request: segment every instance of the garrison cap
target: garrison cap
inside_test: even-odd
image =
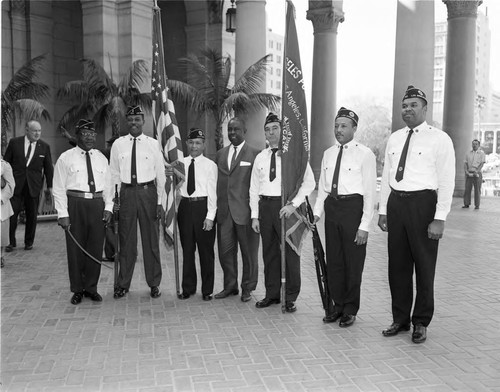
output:
[[[94,122],[91,121],[86,119],[80,119],[77,124],[76,127],[76,133],[83,130],[87,130],[95,132],[95,127]]]
[[[144,117],[144,113],[141,106],[129,106],[127,109],[126,116],[143,115]]]
[[[421,90],[417,88],[412,85],[408,85],[407,89],[403,98],[403,102],[405,99],[412,98],[418,98],[423,99],[426,103],[427,104],[428,102],[426,96],[426,94]]]
[[[352,120],[357,127],[359,119],[359,118],[357,114],[353,111],[344,107],[341,107],[338,112],[335,118],[336,119],[342,117],[348,118]]]
[[[191,128],[188,134],[188,140],[200,138],[204,140],[205,140],[205,135],[202,129],[198,128]]]
[[[266,116],[265,122],[264,126],[265,126],[270,123],[276,122],[280,123],[280,119],[279,118],[275,113],[271,112]]]

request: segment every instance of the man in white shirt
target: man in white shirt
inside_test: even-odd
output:
[[[121,298],[129,291],[137,255],[137,220],[140,226],[146,282],[150,288],[150,294],[152,298],[157,298],[161,295],[159,287],[162,275],[159,247],[159,220],[161,213],[161,197],[166,182],[164,160],[157,140],[143,134],[144,114],[140,106],[128,107],[127,114],[127,120],[129,128],[129,134],[119,138],[113,143],[110,159],[110,168],[113,186],[117,183],[120,193],[120,207],[119,230],[120,252],[119,256],[120,268],[117,287],[114,293],[114,298]]]
[[[76,126],[77,146],[61,154],[55,166],[53,193],[55,204],[58,214],[58,222],[61,227],[66,230],[66,241],[70,290],[74,293],[70,302],[75,305],[81,302],[83,296],[88,297],[93,301],[103,301],[97,290],[97,286],[100,274],[101,266],[86,255],[80,250],[68,233],[69,230],[81,246],[99,261],[101,258],[104,239],[105,225],[110,222],[113,205],[109,168],[107,160],[103,154],[97,150],[93,149],[96,138],[94,123],[85,119],[81,119]]]
[[[472,151],[467,152],[464,164],[465,179],[464,204],[462,208],[468,208],[471,203],[471,195],[472,187],[474,187],[474,202],[476,211],[480,206],[480,200],[482,180],[482,168],[486,160],[484,151],[479,149],[480,145],[480,141],[476,139],[472,141]]]
[[[197,286],[197,275],[195,263],[195,252],[198,247],[202,283],[201,285],[202,297],[204,301],[211,301],[214,284],[214,262],[215,258],[214,249],[216,230],[214,226],[214,222],[217,209],[217,197],[216,193],[217,175],[217,165],[202,154],[205,149],[205,134],[200,128],[192,128],[188,135],[187,146],[188,156],[184,158],[184,164],[187,171],[187,176],[180,189],[181,199],[177,216],[181,243],[183,250],[183,262],[182,293],[178,295],[180,299],[186,299],[195,294]]]
[[[427,109],[427,99],[424,92],[410,85],[402,99],[402,117],[407,126],[391,134],[386,147],[384,167],[382,178],[378,225],[384,231],[388,231],[389,281],[391,291],[393,322],[391,326],[383,331],[383,336],[393,336],[410,329],[410,321],[414,327],[412,338],[413,343],[423,343],[426,339],[426,329],[431,321],[434,310],[434,280],[439,240],[443,235],[446,217],[450,211],[455,181],[455,154],[451,138],[444,132],[430,125],[425,121]],[[416,297],[412,315],[413,291],[413,272],[414,268],[416,276]]]
[[[335,135],[337,143],[324,152],[321,168],[317,198],[314,210],[315,222],[319,221],[321,215],[325,212],[325,229],[328,287],[334,303],[334,309],[328,309],[328,313],[323,322],[334,322],[340,319],[339,326],[348,327],[354,323],[360,306],[360,289],[366,253],[366,246],[374,210],[376,187],[376,157],[369,148],[353,140],[358,124],[358,116],[354,111],[341,107],[335,119]]]
[[[263,308],[280,303],[281,277],[281,218],[289,218],[292,214],[305,200],[305,196],[309,195],[314,190],[315,182],[312,170],[308,163],[305,171],[303,181],[297,194],[291,202],[282,207],[281,202],[281,157],[278,151],[278,145],[282,129],[280,120],[274,113],[270,113],[266,119],[264,128],[269,147],[260,152],[255,159],[250,182],[250,204],[253,230],[261,235],[266,293],[265,298],[256,303],[256,308]],[[287,243],[285,247],[286,263],[286,286],[285,311],[290,312],[296,312],[295,302],[299,294],[301,285],[300,268],[300,257]]]

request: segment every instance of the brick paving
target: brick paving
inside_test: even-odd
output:
[[[436,281],[436,313],[428,331],[428,341],[421,345],[412,344],[409,332],[385,339],[380,331],[391,323],[387,267],[386,234],[377,229],[370,235],[362,292],[362,305],[356,323],[348,329],[322,323],[323,312],[317,288],[310,237],[304,244],[302,263],[302,289],[295,314],[282,314],[279,306],[262,309],[255,309],[255,301],[263,297],[262,260],[259,283],[251,302],[241,303],[239,296],[208,302],[201,301],[201,293],[183,302],[175,297],[172,252],[162,248],[164,274],[161,299],[150,299],[140,255],[130,293],[122,300],[113,300],[113,271],[103,268],[98,289],[105,299],[101,304],[86,299],[78,306],[71,306],[63,231],[53,222],[40,222],[34,251],[18,250],[7,255],[5,268],[1,269],[1,389],[10,391],[275,391],[500,391],[500,199],[484,198],[480,211],[461,209],[461,200],[455,198],[440,248]],[[222,288],[222,271],[216,260],[216,293]]]

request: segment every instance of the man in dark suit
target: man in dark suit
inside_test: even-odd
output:
[[[260,151],[245,142],[246,125],[243,119],[236,117],[228,121],[228,135],[231,145],[219,150],[215,158],[218,168],[217,195],[217,230],[219,258],[224,275],[224,289],[214,297],[218,299],[225,298],[230,295],[238,295],[238,264],[237,260],[238,244],[242,255],[243,269],[241,285],[242,290],[241,301],[246,302],[251,299],[251,292],[256,288],[258,276],[258,258],[259,236],[251,228],[249,197],[250,178],[255,157]]]
[[[10,140],[5,153],[4,159],[11,164],[16,184],[14,195],[11,200],[14,213],[10,219],[10,228],[9,232],[10,244],[6,247],[6,251],[11,252],[16,246],[16,232],[18,217],[24,203],[26,217],[26,224],[24,241],[25,245],[24,250],[32,250],[35,236],[37,220],[37,213],[40,193],[42,189],[44,177],[47,183],[46,198],[51,201],[51,195],[53,176],[53,166],[51,158],[50,146],[45,142],[40,139],[42,130],[40,122],[32,120],[27,123],[25,128],[26,132],[25,136],[16,137]]]

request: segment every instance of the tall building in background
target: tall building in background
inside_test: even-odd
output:
[[[476,21],[476,51],[475,55],[476,63],[475,89],[476,97],[483,97],[484,105],[480,110],[476,107],[476,127],[479,122],[493,122],[489,117],[492,110],[493,103],[489,79],[490,75],[490,65],[491,35],[487,13],[487,9],[485,14],[479,11]],[[447,31],[447,21],[435,23],[435,42],[434,65],[433,115],[433,121],[439,125],[442,125],[445,81],[446,53]]]
[[[284,46],[284,36],[273,32],[270,28],[267,32],[267,53],[272,55],[272,61],[271,61],[268,74],[266,78],[266,92],[281,96],[282,90],[283,54]]]

